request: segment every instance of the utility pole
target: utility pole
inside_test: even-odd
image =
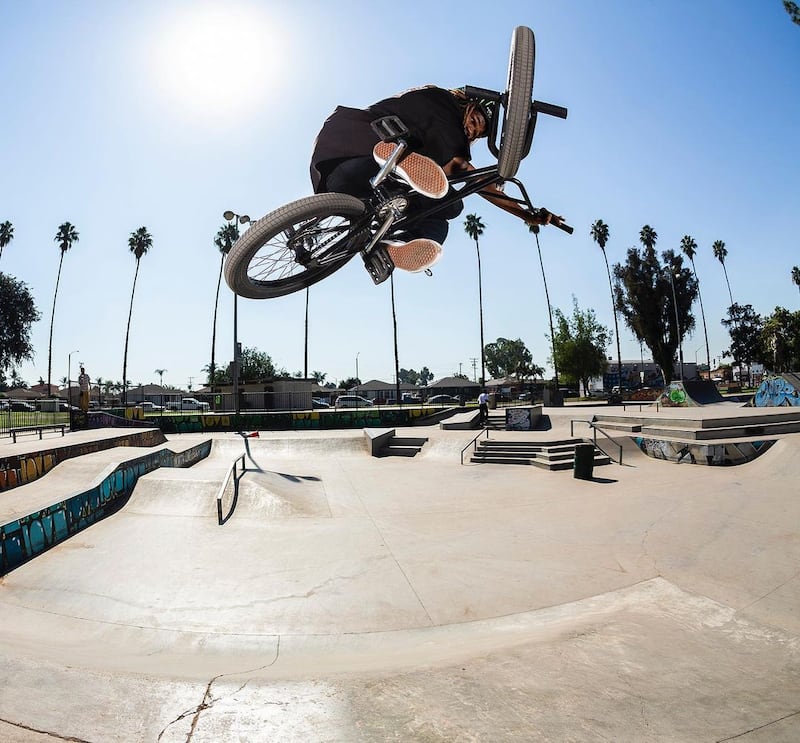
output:
[[[473,378],[476,383],[477,381],[477,372],[476,370],[478,358],[472,358],[470,359],[473,369]]]

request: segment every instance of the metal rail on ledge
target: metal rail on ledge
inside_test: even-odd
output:
[[[473,446],[473,450],[477,448],[476,443],[478,438],[483,434],[485,434],[487,439],[489,436],[489,429],[484,428],[461,450],[461,464],[464,465],[463,456],[465,451],[471,446]]]
[[[613,444],[619,448],[619,457],[618,464],[622,465],[622,445],[616,442],[604,431],[596,426],[593,421],[591,421],[580,419],[570,419],[570,436],[574,438],[574,423],[585,423],[593,430],[593,443],[595,447],[599,448],[606,454],[613,459],[613,457],[597,445],[597,433],[598,431],[608,439]]]
[[[239,481],[246,471],[245,456],[245,452],[235,459],[229,468],[217,495],[217,507],[218,521],[219,525],[223,525],[232,515],[235,509],[238,499]],[[230,510],[227,515],[223,518],[222,509],[222,499],[232,476],[234,483],[234,494]],[[241,473],[237,475],[237,465],[241,459]]]

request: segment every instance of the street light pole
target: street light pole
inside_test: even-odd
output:
[[[355,371],[356,385],[360,384],[359,373],[358,358],[359,360],[360,351],[356,353],[355,360]]]
[[[240,345],[238,341],[238,296],[234,291],[233,333],[233,350],[232,375],[235,414],[238,416],[240,412],[239,389]],[[251,220],[248,215],[240,215],[230,210],[226,210],[223,214],[223,218],[229,222],[237,222],[242,225],[249,224]]]

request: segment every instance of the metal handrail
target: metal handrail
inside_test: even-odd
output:
[[[590,421],[579,419],[572,419],[570,422],[570,433],[571,437],[574,437],[574,423],[586,423],[593,431],[593,445],[598,448],[597,441],[597,434],[598,430],[602,434],[613,444],[619,448],[619,457],[618,464],[622,465],[622,455],[623,449],[622,445],[616,442],[610,437],[608,433],[596,426],[594,421]],[[611,455],[604,451],[604,453],[611,457]]]
[[[217,494],[217,507],[218,521],[219,525],[223,525],[232,515],[238,500],[239,481],[247,470],[245,459],[245,454],[243,453],[236,458],[230,466],[228,470],[221,486]],[[234,496],[229,513],[223,519],[222,510],[222,499],[232,476],[234,483]],[[241,470],[241,474],[237,475],[237,465],[240,459],[242,463]]]
[[[461,464],[464,465],[463,456],[465,451],[471,446],[476,449],[475,441],[483,434],[485,434],[488,440],[489,434],[489,429],[482,429],[461,451]]]

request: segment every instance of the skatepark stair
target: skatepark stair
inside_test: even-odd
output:
[[[491,439],[486,439],[479,442],[475,451],[469,460],[474,463],[515,464],[530,465],[554,471],[559,470],[572,469],[574,465],[575,449],[577,444],[587,443],[581,439],[570,439],[547,442],[510,441]],[[595,446],[594,465],[597,466],[611,463],[611,459]]]
[[[426,437],[396,437],[394,429],[365,429],[364,433],[368,440],[371,456],[378,457],[397,456],[412,457],[419,453],[428,440]]]

